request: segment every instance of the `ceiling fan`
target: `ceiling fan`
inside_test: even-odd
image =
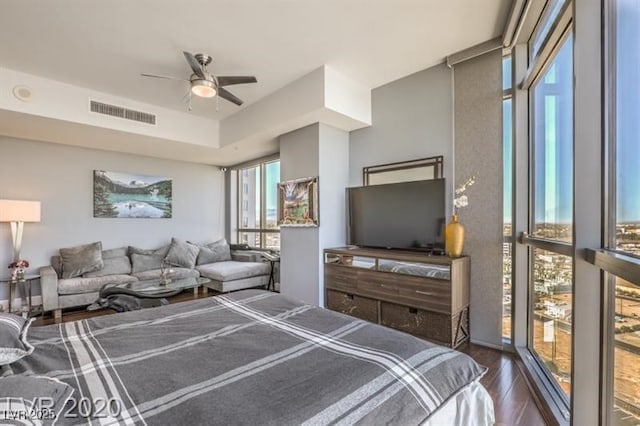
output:
[[[192,94],[204,98],[211,98],[217,96],[233,103],[239,106],[243,104],[243,101],[225,89],[224,86],[239,84],[256,83],[257,81],[256,76],[216,76],[208,72],[206,67],[211,63],[213,58],[208,55],[200,53],[194,55],[188,52],[182,51],[193,73],[188,79],[183,79],[169,76],[149,74],[142,73],[141,76],[190,82],[190,90],[187,94],[188,98],[189,110],[191,110],[191,98]]]

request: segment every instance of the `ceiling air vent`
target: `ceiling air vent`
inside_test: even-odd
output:
[[[156,115],[142,112],[104,103],[94,101],[90,101],[90,111],[107,115],[144,123],[154,125],[156,124]]]

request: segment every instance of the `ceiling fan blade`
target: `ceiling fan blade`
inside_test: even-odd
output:
[[[219,86],[218,91],[218,96],[231,102],[239,106],[243,104],[243,101],[238,98],[234,95],[229,92],[225,89]]]
[[[182,79],[170,76],[159,75],[149,74],[142,73],[141,76],[155,78],[165,79],[181,81],[190,81],[188,80]]]
[[[200,64],[197,60],[194,55],[188,52],[184,51],[183,52],[183,53],[186,59],[189,64],[195,75],[202,79],[206,79],[204,72]]]
[[[217,79],[219,87],[238,84],[257,83],[257,80],[255,76],[218,76]]]

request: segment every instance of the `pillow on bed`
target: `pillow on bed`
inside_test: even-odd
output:
[[[56,379],[40,376],[9,376],[0,378],[0,401],[6,402],[10,402],[12,409],[22,413],[39,413],[45,407],[31,406],[31,404],[40,402],[47,405],[47,415],[46,420],[41,424],[53,424],[59,417],[66,404],[67,401],[74,391],[72,387]],[[29,424],[40,424],[39,418],[30,418],[34,422]]]
[[[59,250],[62,264],[62,278],[72,278],[80,276],[85,273],[102,269],[104,265],[102,257],[102,242],[96,242],[89,244],[67,248],[62,248]]]
[[[0,365],[4,365],[12,363],[33,352],[34,348],[27,342],[26,337],[29,326],[33,319],[28,320],[16,315],[4,313],[0,313]]]
[[[206,264],[230,260],[232,259],[229,245],[224,238],[215,242],[207,244],[199,244],[199,252],[196,265]]]
[[[194,269],[200,248],[197,246],[176,238],[173,238],[168,252],[165,259],[170,265]]]

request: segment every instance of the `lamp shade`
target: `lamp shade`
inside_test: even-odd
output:
[[[41,203],[37,201],[4,200],[0,200],[0,222],[40,222],[41,218]]]

